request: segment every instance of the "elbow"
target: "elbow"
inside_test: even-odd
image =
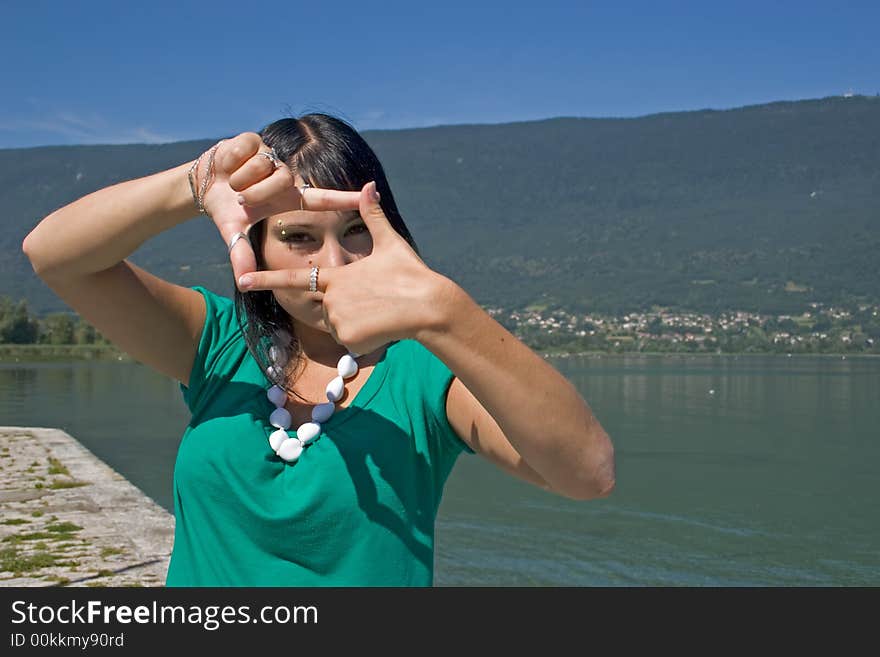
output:
[[[614,448],[608,435],[603,431],[599,439],[599,445],[594,452],[589,465],[582,468],[583,476],[579,478],[578,484],[571,493],[565,496],[571,499],[582,501],[607,498],[614,491],[616,483]]]
[[[35,240],[33,236],[36,229],[34,229],[23,240],[21,248],[24,254],[30,262],[36,273],[39,273],[35,257],[35,248],[33,243]]]
[[[39,254],[38,239],[34,236],[38,228],[34,228],[24,239],[21,247],[22,251],[29,261],[35,274],[40,278],[44,278],[49,271]]]

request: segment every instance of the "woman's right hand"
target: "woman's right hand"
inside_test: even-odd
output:
[[[282,163],[277,167],[271,159],[257,153],[270,151],[257,133],[247,132],[220,142],[214,155],[214,176],[202,200],[207,214],[211,217],[227,246],[234,235],[239,232],[248,233],[251,227],[266,217],[303,208],[308,211],[333,211],[358,210],[361,192],[329,190],[308,187],[302,196],[289,167]],[[229,255],[236,283],[243,274],[256,271],[257,266],[254,252],[248,240],[238,239]],[[207,152],[199,163],[196,184],[198,190],[209,173]]]

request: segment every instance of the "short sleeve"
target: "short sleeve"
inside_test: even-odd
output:
[[[201,293],[205,299],[206,309],[206,316],[198,347],[190,373],[188,386],[180,385],[183,398],[193,415],[197,415],[213,392],[226,383],[240,361],[246,349],[237,319],[232,299],[218,295],[200,286],[190,288]]]
[[[475,453],[467,444],[462,441],[450,424],[446,411],[446,405],[449,388],[455,376],[446,364],[420,343],[414,340],[407,340],[412,351],[413,365],[413,372],[417,374],[417,380],[421,382],[422,398],[426,413],[425,414],[431,424],[431,433],[435,436],[441,448],[454,454],[461,452]]]

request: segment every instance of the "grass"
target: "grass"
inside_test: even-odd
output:
[[[120,548],[116,547],[104,547],[101,551],[101,557],[104,558],[115,555],[123,554],[124,550]]]
[[[0,344],[0,361],[19,362],[23,360],[48,361],[77,359],[78,360],[97,360],[132,361],[131,357],[112,345],[48,345],[28,344],[24,345]]]
[[[64,489],[80,487],[89,485],[90,482],[74,481],[53,480],[47,488],[54,489]]]
[[[42,568],[55,566],[58,560],[56,556],[45,552],[29,555],[23,555],[14,547],[0,549],[0,571],[12,572],[18,574],[28,572]]]
[[[45,539],[56,540],[58,536],[45,532],[31,532],[33,533],[17,534],[7,536],[2,539],[3,542],[16,544],[27,541],[43,540]]]
[[[31,522],[31,521],[25,519],[18,518],[14,519],[10,519],[0,522],[0,524],[5,525],[18,525],[25,524]]]
[[[66,466],[63,465],[58,459],[51,457],[48,458],[50,466],[48,472],[49,475],[59,474],[64,475],[70,476],[70,473]]]
[[[70,522],[62,522],[49,525],[46,527],[46,531],[57,533],[70,533],[82,530],[82,527]]]
[[[26,541],[47,540],[57,541],[71,538],[74,532],[82,531],[82,527],[70,522],[62,522],[48,525],[44,531],[10,535],[3,538],[2,541],[7,543],[18,544]]]

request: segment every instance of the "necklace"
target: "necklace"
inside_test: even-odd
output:
[[[311,412],[311,420],[300,425],[296,431],[296,438],[286,434],[292,423],[292,416],[285,406],[288,399],[287,393],[276,384],[268,389],[267,397],[277,408],[270,414],[269,423],[277,429],[269,437],[270,448],[285,462],[296,462],[306,446],[315,440],[321,434],[321,425],[331,417],[336,409],[335,403],[344,396],[345,388],[345,380],[353,377],[358,373],[357,355],[350,352],[341,357],[337,364],[337,376],[330,381],[326,387],[325,392],[328,401],[314,406]],[[267,369],[271,379],[276,380],[282,377],[287,361],[287,351],[273,344],[269,349],[269,357],[273,364]]]

